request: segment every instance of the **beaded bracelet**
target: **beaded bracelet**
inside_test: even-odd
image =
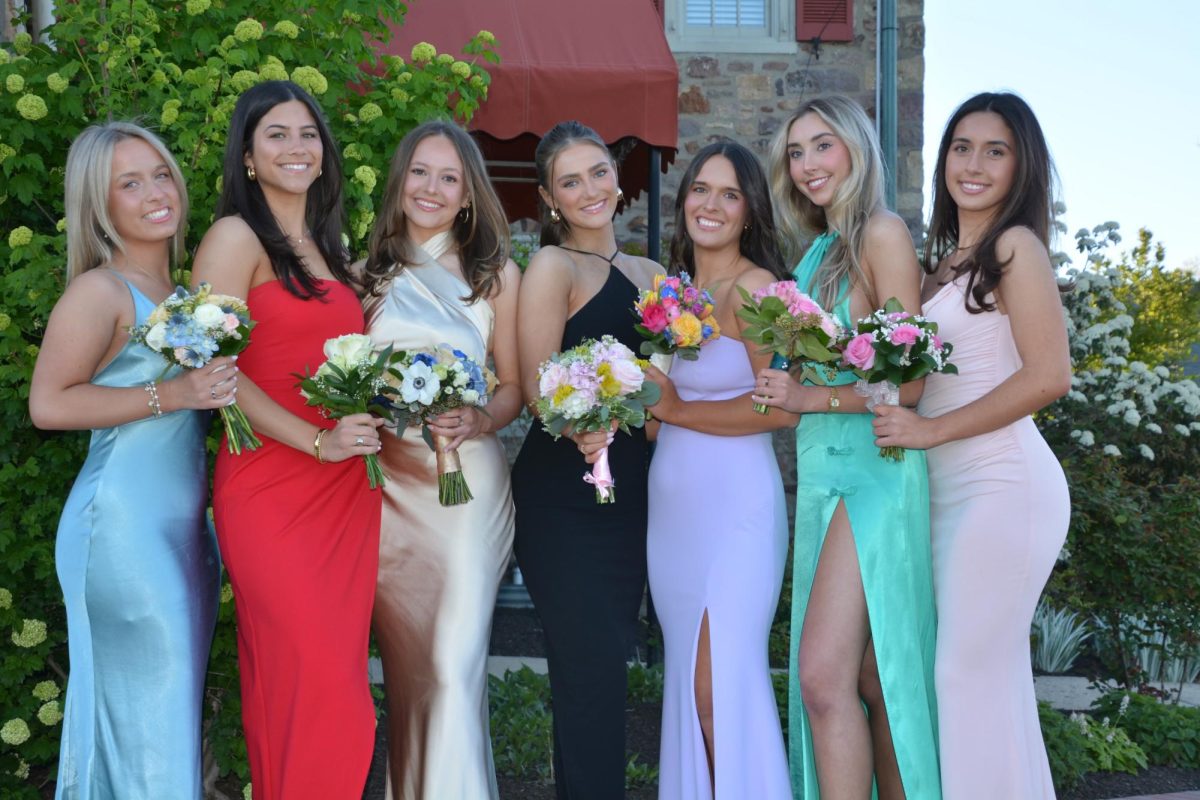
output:
[[[323,436],[327,433],[328,429],[320,428],[317,433],[314,440],[313,447],[314,454],[317,461],[322,464],[325,463],[321,451]]]
[[[150,395],[147,404],[153,417],[158,418],[163,414],[158,393],[156,384],[153,382],[149,382],[144,385],[144,390]]]

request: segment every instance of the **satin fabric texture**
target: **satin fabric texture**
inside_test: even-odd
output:
[[[262,447],[231,456],[223,443],[216,461],[213,503],[217,532],[236,601],[242,711],[255,800],[324,800],[361,797],[374,747],[375,715],[368,682],[367,652],[379,550],[380,493],[370,491],[362,457],[353,457],[337,463],[319,463],[313,453],[294,449],[260,433]],[[307,406],[297,387],[298,374],[312,373],[326,360],[322,349],[327,338],[364,331],[362,309],[354,291],[337,281],[317,281],[325,296],[303,301],[274,280],[251,288],[246,302],[256,323],[251,344],[239,357],[238,368],[277,404],[321,429],[333,427],[316,408]]]
[[[934,659],[936,631],[931,560],[929,502],[925,453],[909,449],[899,463],[882,457],[875,446],[871,413],[806,413],[796,429],[797,477],[789,679],[789,758],[794,795],[799,800],[820,798],[810,727],[799,685],[798,653],[809,595],[828,527],[838,505],[845,504],[858,557],[874,648],[897,761],[907,800],[936,800],[941,797],[938,756],[937,705],[934,690]],[[798,287],[812,295],[817,271],[838,234],[828,233],[816,238],[794,272]],[[834,313],[844,327],[851,326],[849,287],[844,281]],[[826,384],[843,386],[856,382],[854,374],[841,370]]]
[[[1070,503],[1064,472],[1029,415],[995,431],[942,445],[928,451],[934,571],[938,613],[936,676],[940,715],[943,790],[947,800],[1042,800],[1055,796],[1037,710],[1030,658],[1029,631],[1036,604],[1064,543],[1069,523]],[[939,336],[955,345],[951,359],[958,368],[958,375],[930,374],[918,409],[923,416],[937,417],[982,397],[1018,370],[1021,364],[1008,316],[997,310],[973,315],[966,310],[965,276],[944,286],[925,306],[925,315],[939,324]]]
[[[202,797],[201,748],[202,697],[218,599],[220,567],[215,540],[205,521],[207,498],[204,442],[209,413],[183,410],[92,431],[87,458],[68,496],[57,531],[56,564],[67,612],[69,669],[56,793],[57,800],[152,800]],[[179,370],[144,345],[128,342],[91,381],[96,386],[131,387],[176,376]],[[127,281],[133,300],[136,324],[142,324],[156,304]]]
[[[662,800],[791,800],[787,760],[768,662],[768,640],[785,570],[789,532],[781,477],[769,432],[739,436],[712,435],[662,423],[649,473],[650,500],[647,548],[650,590],[666,644],[658,796]],[[743,342],[724,335],[703,347],[696,362],[674,357],[670,375],[683,401],[725,400],[752,391],[756,378]],[[708,614],[715,749],[713,789],[704,739],[697,712],[694,681],[699,631]]]
[[[383,449],[379,456],[385,476],[379,567],[373,626],[384,670],[389,748],[389,796],[398,800],[453,798],[498,798],[489,732],[486,660],[496,594],[510,557],[514,525],[508,463],[499,439],[490,433],[464,441],[457,450],[473,499],[463,505],[441,506],[438,499],[436,456],[416,428],[381,430]],[[448,231],[420,245],[414,263],[404,265],[378,295],[364,299],[368,333],[379,348],[391,344],[398,350],[427,350],[446,343],[482,365],[487,364],[495,313],[485,298],[467,303],[471,288],[437,261],[454,243]]]

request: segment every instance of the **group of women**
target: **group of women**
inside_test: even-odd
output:
[[[353,264],[344,244],[340,152],[315,101],[294,83],[269,81],[244,92],[231,118],[217,218],[195,253],[191,279],[246,299],[257,325],[244,354],[178,374],[127,335],[172,289],[170,265],[181,255],[188,198],[177,163],[153,133],[120,122],[89,128],[71,146],[66,177],[69,285],[50,317],[30,393],[31,418],[41,428],[92,429],[91,448],[60,521],[56,556],[68,614],[70,668],[57,797],[200,798],[201,700],[223,561],[236,599],[243,716],[255,798],[294,800],[361,797],[376,733],[365,662],[372,628],[384,663],[391,798],[497,798],[488,731],[486,656],[495,593],[513,547],[545,631],[554,713],[554,774],[559,798],[609,800],[623,796],[625,669],[647,579],[663,630],[666,656],[659,794],[663,798],[1034,798],[1054,796],[1032,694],[1027,635],[1034,606],[1065,535],[1068,509],[1064,476],[1028,416],[1066,391],[1070,370],[1056,282],[1047,254],[1051,165],[1038,123],[1013,94],[979,94],[954,113],[939,148],[932,222],[922,265],[904,223],[883,206],[883,166],[869,117],[850,99],[834,96],[805,101],[773,143],[767,172],[745,147],[722,141],[697,152],[680,181],[669,267],[712,293],[722,336],[665,373],[647,368],[662,394],[645,429],[551,437],[535,422],[510,473],[495,433],[538,397],[537,367],[553,353],[608,333],[637,350],[630,308],[662,266],[619,251],[612,219],[623,203],[615,162],[600,136],[577,121],[556,125],[536,149],[543,243],[522,276],[509,257],[508,227],[474,141],[454,123],[426,122],[399,142],[366,259]],[[960,373],[902,387],[901,406],[868,410],[847,372],[803,384],[740,336],[739,293],[793,277],[847,326],[893,297],[939,322]],[[361,332],[405,350],[447,343],[494,365],[499,384],[483,409],[459,408],[426,421],[458,454],[476,497],[465,505],[439,505],[436,457],[414,429],[392,430],[365,413],[330,421],[303,403],[294,376],[321,364],[325,339]],[[790,753],[785,750],[767,663],[767,640],[783,577],[790,533],[771,431],[795,427],[798,465],[792,619]],[[236,399],[264,443],[254,451],[218,454],[212,494],[216,542],[206,526],[205,413]],[[600,506],[581,473],[606,448],[621,500]],[[389,481],[371,492],[359,457],[377,452]],[[910,448],[902,462],[879,457],[881,445]]]

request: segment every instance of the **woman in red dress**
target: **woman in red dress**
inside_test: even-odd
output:
[[[342,241],[341,168],[336,145],[314,99],[293,83],[272,80],[245,91],[235,107],[226,147],[222,193],[215,222],[202,241],[194,262],[193,281],[209,281],[217,292],[245,297],[256,323],[250,346],[241,354],[238,401],[263,443],[260,448],[232,456],[222,446],[217,458],[213,498],[219,545],[236,596],[243,717],[255,800],[344,800],[361,797],[373,750],[375,720],[367,676],[367,646],[378,559],[381,494],[369,490],[361,456],[379,451],[378,420],[364,414],[348,416],[333,425],[303,403],[295,375],[320,366],[326,338],[364,331],[364,320]]]

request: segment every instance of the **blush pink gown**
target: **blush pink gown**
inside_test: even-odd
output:
[[[1071,510],[1063,469],[1028,415],[996,431],[942,445],[928,451],[934,578],[938,623],[935,674],[939,714],[942,785],[944,800],[1038,800],[1055,796],[1037,712],[1031,666],[1029,632],[1034,609],[1065,539]],[[964,278],[947,285],[925,305],[925,315],[939,324],[939,334],[955,346],[951,358],[960,374],[928,376],[918,410],[924,416],[937,417],[981,398],[1015,372],[1021,365],[1008,317],[998,311],[972,314],[965,309]]]

